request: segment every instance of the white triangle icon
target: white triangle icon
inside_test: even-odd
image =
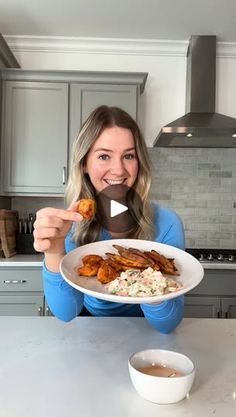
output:
[[[111,200],[110,203],[110,212],[111,217],[114,217],[128,210],[128,207],[114,200]]]

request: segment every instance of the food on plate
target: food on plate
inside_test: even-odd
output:
[[[156,271],[150,267],[144,270],[130,270],[123,272],[114,280],[109,284],[108,289],[108,293],[122,296],[141,297],[145,297],[161,295],[179,290],[182,286],[180,283],[172,278],[168,278],[164,277],[160,271]]]
[[[123,256],[125,258],[142,263],[147,264],[153,265],[155,262],[143,252],[141,250],[133,248],[126,248],[120,245],[114,244],[113,247],[118,250],[119,255]]]
[[[112,281],[117,277],[119,276],[120,272],[113,267],[105,260],[104,260],[97,272],[97,278],[102,284],[106,284]]]
[[[82,258],[83,266],[78,268],[77,269],[78,276],[79,275],[90,277],[96,276],[101,265],[103,261],[103,258],[100,256],[99,255],[91,254],[92,255],[87,255]]]
[[[97,265],[101,264],[101,263],[103,260],[104,259],[100,256],[96,254],[91,254],[93,255],[87,255],[83,257],[83,263],[84,265],[88,264],[93,265]]]
[[[161,272],[172,275],[179,275],[177,271],[177,269],[174,263],[174,259],[169,259],[155,251],[156,250],[152,250],[149,252],[144,252],[159,265],[160,269]]]
[[[140,262],[117,255],[110,253],[106,253],[109,259],[113,260],[113,262],[114,262],[121,265],[122,266],[130,268],[138,268],[143,269],[148,267],[149,265],[148,263]]]
[[[88,220],[92,220],[95,215],[96,209],[96,204],[94,200],[89,198],[87,199],[82,199],[78,202],[77,211],[79,213],[83,216],[84,219]]]
[[[178,271],[175,265],[174,259],[169,259],[155,251],[146,252],[133,248],[128,248],[118,245],[112,245],[118,251],[118,255],[114,253],[106,253],[106,259],[99,255],[93,254],[87,255],[82,258],[83,265],[77,268],[77,274],[81,276],[90,277],[95,277],[103,284],[108,284],[108,292],[116,295],[135,296],[144,296],[161,295],[170,292],[176,291],[183,286],[178,282],[172,278],[163,276],[163,272],[169,275],[179,275]]]
[[[80,275],[88,277],[93,277],[97,275],[99,268],[99,266],[87,264],[88,265],[85,265],[80,268],[78,268],[77,273],[78,271],[78,275]]]

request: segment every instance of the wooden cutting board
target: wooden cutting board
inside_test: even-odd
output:
[[[10,210],[0,209],[0,256],[8,258],[13,256],[17,253],[16,248],[16,237],[18,225],[18,213],[19,212]]]

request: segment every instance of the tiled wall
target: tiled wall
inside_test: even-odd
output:
[[[216,149],[190,148],[150,148],[150,154],[153,166],[153,176],[152,195],[154,200],[158,202],[161,206],[172,208],[179,214],[183,221],[186,234],[186,247],[224,248],[236,249],[236,149],[226,149],[220,148]]]

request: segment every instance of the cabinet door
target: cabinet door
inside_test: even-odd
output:
[[[14,194],[40,194],[44,195],[51,194],[63,194],[65,188],[68,151],[68,84],[59,83],[7,81],[4,83],[3,98],[3,133],[2,137],[3,153],[3,158],[4,192]]]
[[[231,297],[224,298],[223,297],[221,301],[222,311],[222,318],[236,318],[236,297],[231,298]]]
[[[185,302],[184,317],[193,318],[216,318],[220,317],[221,311],[221,307],[220,298],[216,297],[201,297],[197,296],[195,297],[185,295]]]
[[[0,316],[34,316],[43,315],[43,299],[44,301],[43,295],[24,295],[18,294],[16,295],[0,295]]]
[[[126,111],[136,120],[137,118],[137,108],[139,88],[134,85],[123,85],[101,84],[70,84],[70,143],[72,143],[77,136],[79,130],[82,124],[96,107],[103,105],[115,106],[120,107]]]
[[[0,267],[0,293],[4,294],[5,293],[13,293],[18,292],[22,293],[31,292],[43,292],[42,272],[40,267],[35,267],[31,266],[27,267],[23,266],[19,267],[12,267]]]

